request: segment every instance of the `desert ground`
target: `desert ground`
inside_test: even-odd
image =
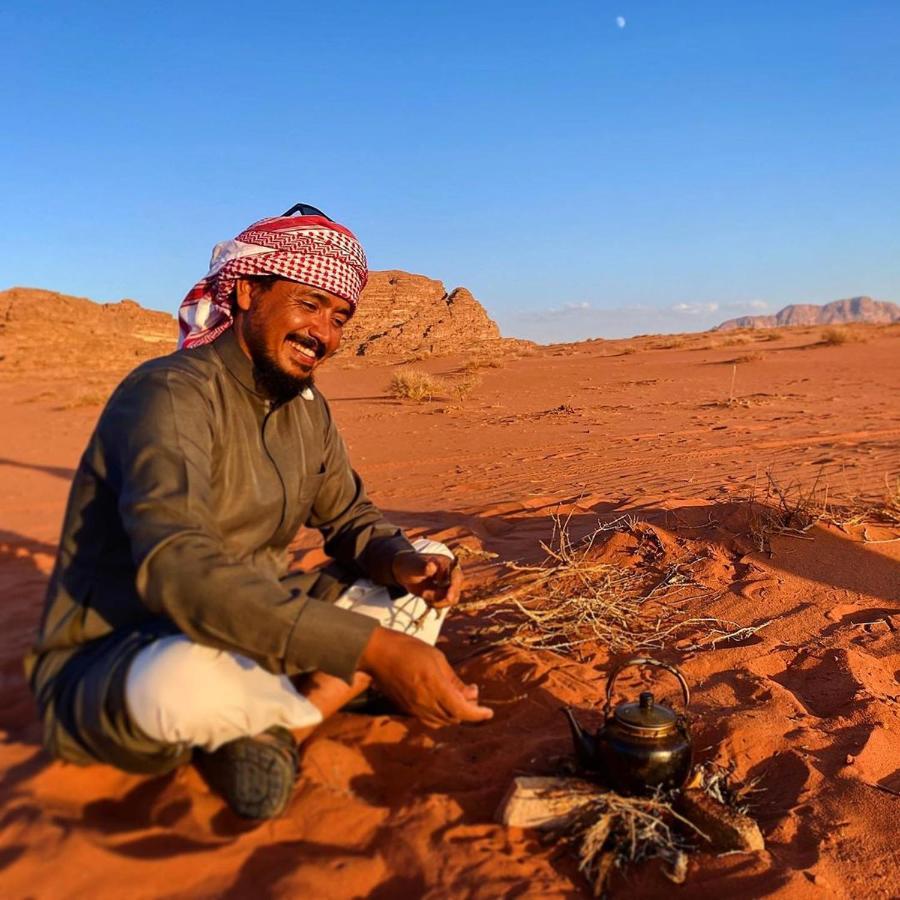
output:
[[[496,825],[494,812],[514,775],[560,772],[572,750],[561,706],[570,705],[595,722],[610,663],[639,645],[681,667],[694,692],[690,711],[698,757],[734,766],[767,842],[763,853],[692,856],[686,882],[676,889],[654,863],[613,874],[612,897],[900,897],[900,704],[900,326],[853,326],[829,337],[822,328],[598,341],[392,362],[337,357],[319,378],[373,499],[407,531],[443,540],[458,551],[469,582],[461,607],[449,617],[441,645],[465,680],[477,682],[496,716],[484,726],[428,730],[403,715],[339,715],[321,727],[305,747],[297,793],[285,817],[256,827],[236,819],[190,768],[161,778],[143,778],[100,766],[80,768],[51,761],[40,747],[40,730],[20,663],[37,625],[71,476],[108,391],[136,359],[115,358],[105,367],[84,365],[83,356],[100,348],[33,347],[28,363],[0,377],[0,593],[4,607],[0,667],[0,894],[8,898],[404,897],[590,897],[573,855],[530,831]],[[562,531],[569,543],[594,534],[590,559],[609,573],[649,589],[648,610],[609,635],[557,621],[551,634],[529,618],[541,597],[516,605],[509,597],[526,566],[541,566]],[[443,379],[428,400],[398,399],[389,389],[400,362]],[[298,536],[298,561],[315,559],[309,535]],[[637,674],[621,690],[636,691]]]

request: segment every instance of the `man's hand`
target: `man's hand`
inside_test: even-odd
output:
[[[437,609],[453,606],[458,603],[463,583],[463,575],[456,559],[440,554],[423,554],[413,551],[404,551],[395,556],[392,565],[393,576],[396,582],[410,593],[421,598],[430,606]]]
[[[382,691],[402,708],[419,718],[423,723],[431,727],[488,720],[493,717],[493,710],[478,704],[478,685],[466,685],[457,676],[442,653],[419,639],[378,626],[373,632],[360,660],[360,670],[372,676]]]

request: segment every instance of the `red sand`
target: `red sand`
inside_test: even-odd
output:
[[[868,528],[869,544],[858,530],[818,525],[803,537],[775,536],[771,556],[754,550],[746,535],[746,504],[736,503],[771,470],[781,481],[811,482],[819,470],[838,493],[876,492],[900,470],[900,342],[895,328],[867,331],[867,342],[825,348],[803,331],[751,348],[763,358],[739,364],[731,406],[732,359],[748,350],[709,345],[709,335],[688,336],[682,347],[652,351],[646,338],[631,342],[637,353],[613,356],[603,342],[548,349],[480,371],[483,382],[464,403],[402,404],[386,396],[391,368],[338,360],[321,380],[372,494],[391,516],[410,530],[499,555],[497,561],[465,562],[471,585],[489,587],[503,560],[538,560],[559,504],[566,502],[575,534],[630,511],[651,524],[667,552],[704,551],[701,581],[723,594],[694,612],[767,627],[743,643],[695,653],[666,653],[681,664],[693,688],[697,743],[703,757],[735,760],[739,777],[760,779],[755,809],[768,843],[764,854],[694,857],[687,884],[677,890],[652,867],[615,880],[612,895],[670,896],[893,897],[900,895],[897,823],[900,810],[900,546],[898,529]],[[5,613],[0,651],[2,825],[0,829],[0,895],[7,897],[569,897],[589,895],[570,859],[542,845],[535,834],[492,824],[498,802],[514,774],[547,772],[570,748],[560,705],[588,708],[599,702],[609,655],[597,646],[583,660],[509,647],[490,629],[486,611],[459,611],[449,620],[443,647],[467,680],[478,681],[497,715],[488,725],[428,731],[407,718],[340,715],[320,729],[305,749],[297,795],[284,819],[251,828],[231,815],[190,769],[155,780],[51,762],[39,748],[39,730],[19,662],[36,626],[71,474],[100,407],[86,406],[76,372],[56,373],[53,379],[0,382],[4,438],[0,461],[0,585]],[[603,552],[625,565],[637,555],[628,541],[611,541]],[[430,360],[420,365],[434,372],[451,373],[459,361]]]

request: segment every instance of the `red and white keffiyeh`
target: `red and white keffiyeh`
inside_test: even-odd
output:
[[[360,243],[349,230],[322,216],[296,215],[263,219],[247,228],[234,239],[220,242],[213,250],[208,274],[186,295],[179,309],[179,347],[190,348],[211,342],[232,325],[231,294],[238,277],[250,275],[275,275],[325,290],[347,300],[355,310],[368,273],[366,257]]]

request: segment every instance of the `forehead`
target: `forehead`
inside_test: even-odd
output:
[[[296,302],[303,300],[312,300],[337,312],[343,312],[348,314],[353,310],[349,301],[321,288],[284,279],[279,279],[272,286],[269,292],[272,299],[277,301]]]

